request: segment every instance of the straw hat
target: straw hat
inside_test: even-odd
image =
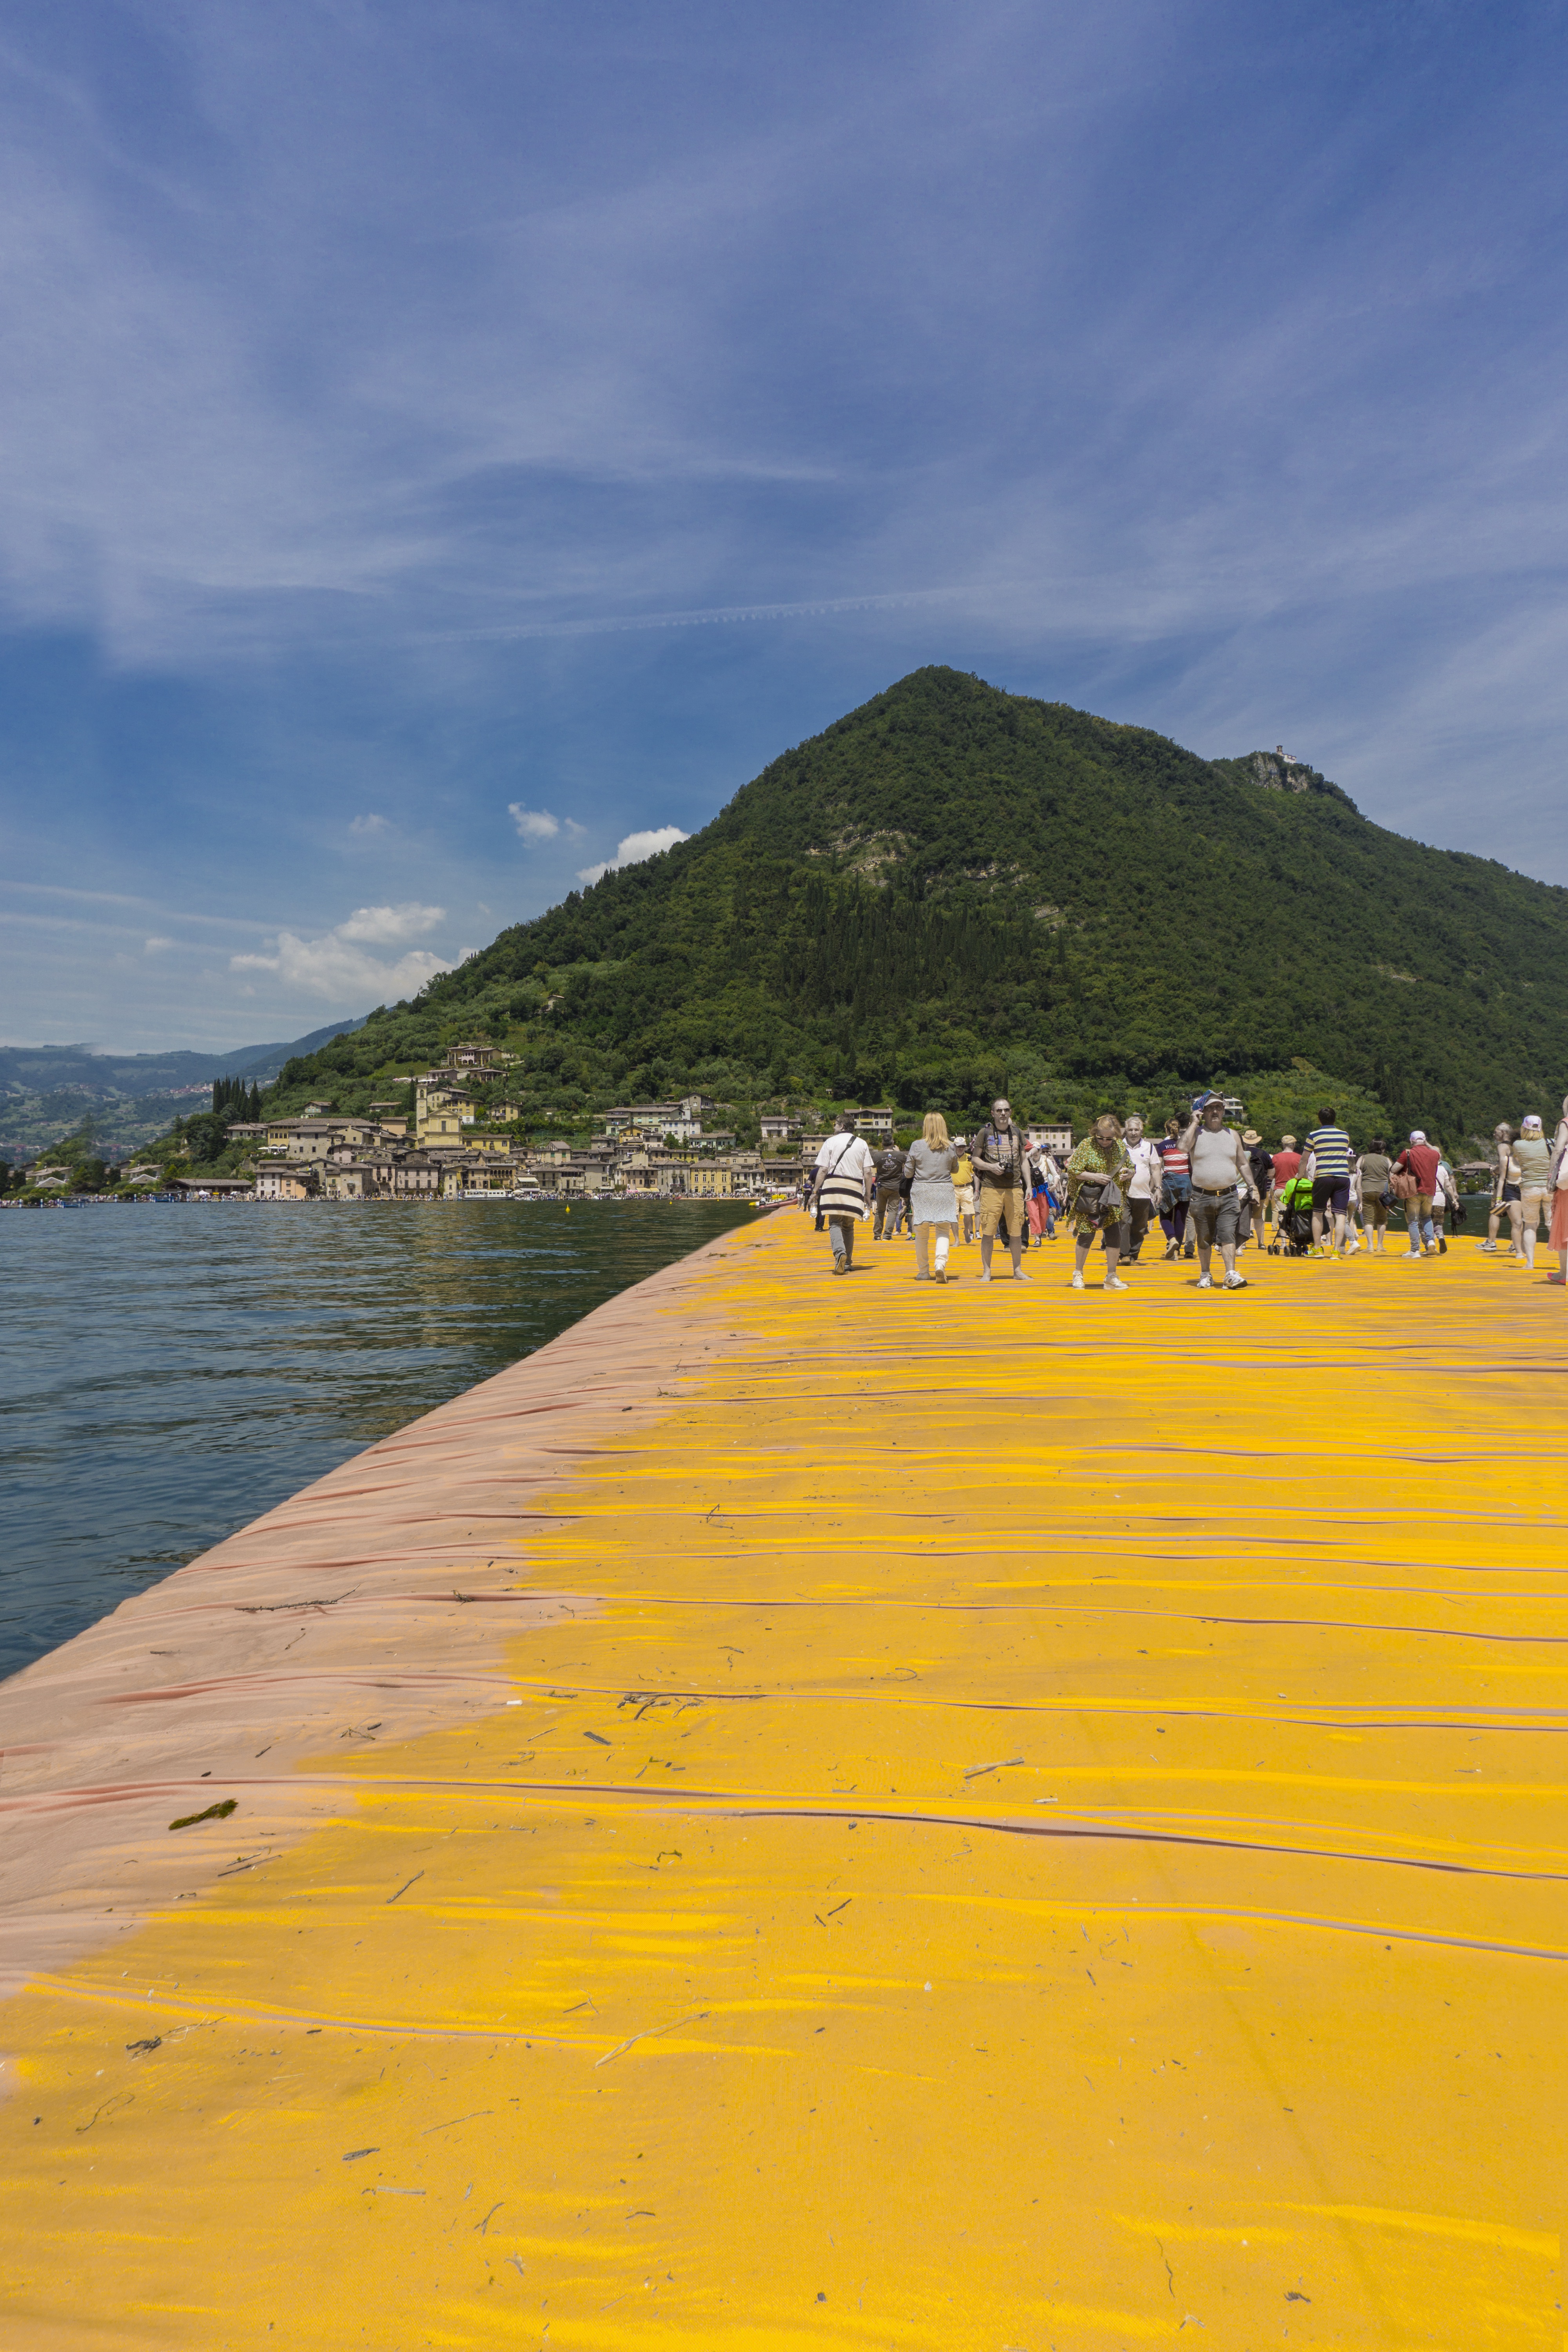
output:
[[[1256,1129],[1249,1128],[1244,1131],[1242,1139],[1244,1145],[1250,1146],[1259,1144],[1261,1138]]]

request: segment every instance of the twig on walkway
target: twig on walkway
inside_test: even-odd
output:
[[[595,2062],[595,2069],[642,2040],[662,2034],[687,2023],[705,2019],[711,2013],[704,2011],[691,2013],[656,2028],[647,2029],[629,2037]]]

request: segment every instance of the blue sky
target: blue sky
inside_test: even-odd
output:
[[[926,661],[1155,728],[1210,754],[1282,743],[1334,776],[1379,823],[1568,883],[1564,420],[1568,420],[1563,6],[1387,0],[1381,5],[773,5],[368,0],[16,5],[0,5],[0,1010],[6,1040],[220,1047],[296,1034],[398,994],[621,853],[700,824],[775,752]]]

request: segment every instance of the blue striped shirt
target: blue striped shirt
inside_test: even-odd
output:
[[[1330,1126],[1313,1129],[1307,1138],[1307,1149],[1315,1155],[1315,1176],[1321,1179],[1347,1177],[1350,1171],[1351,1142],[1348,1134],[1341,1128]]]

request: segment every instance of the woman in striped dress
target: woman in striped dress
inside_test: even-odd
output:
[[[1159,1201],[1160,1222],[1166,1239],[1165,1262],[1182,1255],[1191,1197],[1191,1159],[1182,1141],[1182,1122],[1173,1117],[1166,1120],[1163,1139],[1153,1145],[1162,1163],[1162,1181]],[[1185,1254],[1190,1257],[1194,1252],[1194,1243],[1185,1243]]]

